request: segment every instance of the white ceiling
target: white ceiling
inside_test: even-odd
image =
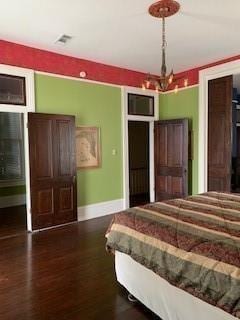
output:
[[[152,17],[148,14],[148,7],[155,0],[23,0],[1,1],[0,37],[2,39],[56,52],[140,71],[158,73],[160,69],[161,37],[161,29],[160,20]],[[181,10],[179,14],[167,19],[167,38],[168,44],[167,55],[168,65],[174,67],[174,71],[177,72],[208,63],[227,57],[240,54],[240,0],[180,0]],[[53,44],[57,37],[64,33],[74,37],[65,47]]]

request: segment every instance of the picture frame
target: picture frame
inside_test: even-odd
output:
[[[101,155],[100,132],[100,128],[96,127],[92,127],[82,126],[76,128],[76,159],[77,169],[81,169],[100,168],[101,166]]]

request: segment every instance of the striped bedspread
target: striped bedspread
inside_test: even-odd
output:
[[[107,233],[107,248],[112,251],[116,250],[128,254],[135,260],[150,269],[173,285],[213,305],[222,309],[240,319],[240,195],[213,192],[209,192],[201,195],[149,204],[141,207],[137,207],[115,214]]]

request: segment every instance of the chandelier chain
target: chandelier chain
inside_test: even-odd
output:
[[[165,16],[163,16],[162,19],[162,48],[165,49],[167,45],[166,36],[166,25]]]

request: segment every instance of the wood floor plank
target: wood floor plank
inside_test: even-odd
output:
[[[0,320],[7,320],[71,320],[93,320],[97,319],[110,320],[132,320],[159,319],[139,303],[133,304],[128,301],[126,291],[117,284],[114,271],[114,257],[106,253],[104,235],[111,218],[111,216],[105,217],[32,234],[23,234],[10,238],[0,240]]]
[[[26,206],[22,205],[23,206],[10,207],[4,208],[0,208],[0,239],[2,238],[20,234],[26,233],[27,226],[26,217]]]

